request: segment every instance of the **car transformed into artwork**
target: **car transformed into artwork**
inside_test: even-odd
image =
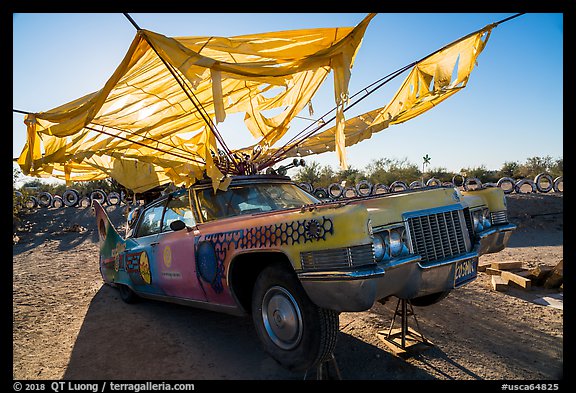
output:
[[[307,370],[328,359],[334,349],[339,328],[339,313],[366,311],[377,301],[392,296],[410,300],[414,305],[424,306],[442,300],[449,292],[475,280],[479,255],[501,251],[505,247],[515,226],[508,222],[504,193],[499,187],[462,191],[452,186],[434,186],[338,200],[321,200],[299,187],[287,177],[272,175],[234,176],[226,191],[215,191],[208,179],[174,191],[135,209],[129,214],[126,235],[118,234],[98,200],[93,202],[100,241],[100,271],[105,282],[118,288],[123,300],[130,303],[145,298],[174,302],[237,315],[252,315],[255,328],[266,352],[282,365],[292,370]]]

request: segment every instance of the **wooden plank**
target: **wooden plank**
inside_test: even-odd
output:
[[[522,266],[523,262],[521,261],[504,261],[500,262],[493,262],[491,263],[491,267],[495,269],[504,270],[518,269],[523,267]]]
[[[490,262],[486,262],[482,263],[479,263],[477,269],[480,272],[485,272],[486,268],[488,268],[492,265],[491,264]]]
[[[514,283],[524,289],[530,289],[531,287],[531,280],[515,273],[507,271],[502,271],[501,276],[502,280]]]
[[[521,269],[523,270],[515,271],[514,272],[515,274],[520,276],[522,277],[529,278],[530,280],[531,270],[527,269]]]
[[[402,346],[402,336],[400,328],[392,329],[389,335],[387,331],[378,331],[377,334],[378,338],[387,345],[394,355],[403,358],[407,358],[427,349],[431,348],[434,344],[410,327],[408,327],[405,338],[404,346]]]
[[[509,291],[508,290],[509,288],[507,284],[507,281],[503,280],[501,276],[497,275],[492,275],[491,280],[492,289],[501,292]]]
[[[497,269],[490,267],[486,268],[485,269],[485,273],[486,273],[490,275],[495,275],[499,276],[501,274],[502,270]]]

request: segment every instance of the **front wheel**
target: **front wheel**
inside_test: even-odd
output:
[[[335,311],[321,308],[311,302],[294,273],[278,264],[267,266],[259,275],[254,288],[252,300],[252,317],[258,335],[267,353],[283,366],[292,371],[302,371],[310,369],[329,359],[335,348],[339,327],[339,313]]]

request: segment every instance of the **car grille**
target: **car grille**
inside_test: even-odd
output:
[[[471,239],[473,239],[474,235],[473,221],[471,213],[469,208],[465,208],[464,211],[464,216],[467,229]]]
[[[433,214],[411,217],[407,220],[413,252],[421,256],[424,263],[437,261],[453,257],[467,252],[467,243],[465,239],[468,235],[464,233],[465,224],[463,225],[462,220],[466,214],[460,214],[460,210],[452,210]]]
[[[372,244],[365,245],[308,252],[302,252],[301,255],[302,270],[320,270],[343,269],[361,266],[371,264],[375,264],[374,253]]]

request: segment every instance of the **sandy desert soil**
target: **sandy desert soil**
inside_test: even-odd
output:
[[[143,301],[133,305],[123,303],[116,289],[103,284],[98,269],[98,240],[91,209],[63,208],[59,209],[40,209],[25,216],[17,233],[19,240],[13,247],[13,378],[28,380],[50,379],[203,380],[302,380],[306,375],[285,370],[263,352],[250,319],[152,301]],[[398,299],[392,298],[384,304],[376,303],[368,312],[340,314],[340,333],[334,354],[343,380],[529,380],[534,381],[562,379],[564,354],[563,309],[537,303],[539,298],[550,296],[563,299],[562,290],[534,286],[529,290],[511,288],[506,292],[497,292],[491,288],[489,275],[480,272],[477,280],[453,292],[443,301],[428,307],[413,307],[418,324],[411,317],[410,326],[420,331],[432,344],[425,350],[404,358],[396,356],[378,335],[379,331],[388,331]],[[547,194],[511,194],[507,196],[510,220],[518,225],[508,247],[500,253],[482,256],[480,262],[511,260],[522,261],[527,269],[542,264],[554,267],[563,257],[563,193]],[[107,207],[112,220],[119,225],[123,224],[122,207]]]

